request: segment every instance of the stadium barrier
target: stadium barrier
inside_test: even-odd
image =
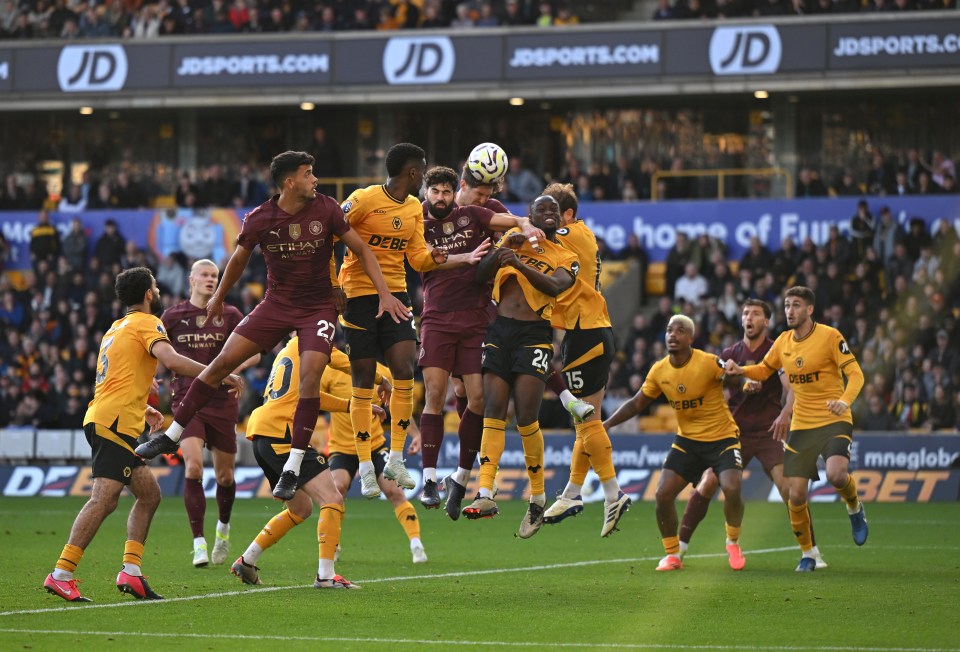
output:
[[[870,502],[927,502],[960,500],[960,434],[857,433],[851,451],[851,460],[861,497]],[[57,431],[25,429],[0,429],[0,488],[4,497],[42,496],[53,497],[89,495],[92,479],[88,463],[89,449],[81,431]],[[635,500],[653,501],[663,459],[669,450],[674,436],[666,434],[646,435],[616,435],[613,459],[621,486]],[[508,433],[498,477],[498,499],[522,499],[530,494],[521,441],[518,433]],[[574,437],[572,433],[546,436],[544,472],[547,496],[552,496],[566,485]],[[744,471],[743,495],[746,499],[779,502],[779,493],[755,462]],[[240,465],[235,472],[238,498],[270,497],[270,489],[259,467]],[[165,496],[181,496],[183,485],[183,466],[151,466]],[[438,462],[439,478],[457,469],[458,445],[456,435],[450,432],[444,439]],[[814,502],[835,502],[839,498],[822,473],[813,485],[810,494]],[[591,470],[584,485],[584,502],[603,501],[599,478]],[[407,493],[409,499],[420,493],[420,455],[408,455],[407,466],[418,485]],[[203,482],[208,497],[215,497],[216,485],[213,469],[205,467]],[[353,483],[348,497],[360,497],[358,483]],[[688,487],[680,498],[686,499],[693,487]],[[470,486],[468,496],[476,490]],[[81,458],[81,464],[70,463]]]

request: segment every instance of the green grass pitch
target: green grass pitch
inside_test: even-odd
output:
[[[154,589],[168,599],[161,603],[137,603],[112,585],[120,564],[129,498],[125,498],[88,549],[78,571],[82,591],[96,602],[76,608],[38,588],[55,562],[83,498],[2,500],[0,599],[0,650],[264,650],[279,644],[337,650],[544,649],[907,651],[960,649],[960,503],[866,505],[871,537],[862,549],[853,544],[845,509],[840,503],[812,505],[817,539],[830,568],[804,575],[793,572],[798,556],[782,505],[748,502],[743,530],[746,570],[734,573],[726,565],[721,507],[714,504],[693,540],[683,571],[659,574],[653,570],[662,552],[651,503],[634,505],[613,537],[600,539],[601,507],[592,503],[581,516],[544,529],[529,541],[513,537],[525,508],[522,502],[501,502],[501,515],[494,520],[450,522],[441,511],[419,510],[429,563],[413,566],[405,537],[387,502],[348,500],[338,572],[364,587],[359,591],[320,591],[309,588],[316,571],[316,515],[293,531],[259,560],[264,587],[245,587],[223,567],[192,568],[190,534],[181,501],[173,497],[162,502],[147,543],[144,569]],[[231,561],[280,507],[273,501],[239,500],[234,507]],[[217,508],[210,500],[207,515],[209,540]]]

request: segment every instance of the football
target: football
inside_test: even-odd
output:
[[[508,160],[505,151],[495,143],[481,143],[472,150],[467,161],[467,168],[477,182],[485,184],[493,184],[502,179],[508,170]]]

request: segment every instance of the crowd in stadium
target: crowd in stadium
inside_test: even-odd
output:
[[[725,244],[704,235],[691,239],[680,233],[666,261],[666,293],[635,317],[632,330],[619,341],[620,356],[611,369],[608,395],[613,403],[636,392],[652,362],[664,356],[663,335],[667,319],[678,311],[691,316],[698,325],[697,346],[716,352],[739,338],[739,308],[745,298],[761,298],[774,304],[774,334],[786,328],[778,307],[782,291],[794,283],[808,286],[817,292],[816,318],[842,330],[870,381],[854,408],[860,429],[956,429],[960,412],[960,332],[954,310],[960,303],[960,241],[952,225],[944,220],[933,236],[918,218],[905,231],[883,207],[873,216],[866,201],[862,201],[847,239],[835,228],[824,245],[789,240],[774,254],[757,241],[741,260],[729,262]],[[62,238],[42,210],[30,244],[32,264],[25,289],[15,289],[6,274],[0,280],[0,426],[79,427],[92,391],[98,341],[122,309],[113,294],[113,280],[122,269],[143,264],[154,270],[167,307],[188,294],[186,274],[192,261],[176,252],[161,259],[124,238],[122,223],[109,222],[104,235],[89,247],[81,213],[72,221],[69,235]],[[246,315],[256,304],[266,276],[262,258],[256,253],[231,301]],[[249,412],[265,382],[272,359],[270,355],[246,373],[252,390],[247,395]],[[648,257],[634,236],[616,258],[636,258],[645,269]],[[543,423],[564,426],[565,412],[547,400]]]
[[[462,29],[507,26],[561,26],[578,24],[581,19],[576,12],[576,3],[535,0],[325,0],[314,2],[281,2],[277,0],[160,0],[156,2],[137,2],[70,0],[5,0],[0,6],[0,38],[13,39],[38,38],[150,38],[169,35],[413,29],[418,28],[447,28]],[[833,13],[890,12],[956,8],[954,0],[704,0],[660,0],[652,20],[732,18],[754,16],[782,16]]]

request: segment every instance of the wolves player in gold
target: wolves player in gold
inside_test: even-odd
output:
[[[665,460],[656,493],[656,516],[666,554],[657,567],[658,571],[682,570],[683,565],[679,553],[678,522],[675,499],[689,483],[696,483],[708,467],[716,473],[725,498],[726,544],[730,568],[740,570],[746,565],[739,543],[744,508],[741,493],[742,463],[738,428],[727,406],[722,389],[723,367],[718,357],[692,347],[695,331],[693,321],[685,315],[675,315],[669,320],[666,331],[666,347],[669,355],[653,364],[641,388],[632,399],[624,403],[603,424],[609,429],[639,414],[663,394],[675,410],[678,421],[678,433]]]
[[[469,519],[492,517],[500,511],[493,499],[494,478],[505,446],[505,422],[510,397],[512,392],[530,483],[530,503],[517,534],[522,538],[532,537],[542,527],[545,502],[543,467],[544,459],[544,443],[538,420],[540,406],[553,352],[553,335],[550,318],[558,297],[573,285],[579,268],[576,256],[559,245],[556,240],[556,231],[559,225],[559,206],[553,197],[540,196],[529,205],[531,223],[544,232],[547,238],[535,245],[518,230],[509,231],[501,241],[501,246],[489,253],[477,269],[477,281],[484,284],[495,275],[493,297],[498,303],[498,317],[487,331],[482,361],[485,414],[480,456],[480,491],[475,501],[462,512]]]
[[[263,552],[276,543],[291,529],[311,516],[313,503],[320,509],[317,530],[319,549],[319,563],[314,588],[349,589],[361,588],[335,573],[334,560],[340,539],[344,507],[343,497],[335,485],[325,457],[312,448],[307,448],[301,465],[299,485],[293,497],[285,502],[286,509],[272,518],[246,550],[232,565],[231,572],[247,584],[260,584],[259,569],[256,564]],[[280,478],[291,446],[291,428],[300,397],[296,381],[301,361],[298,338],[294,337],[287,343],[274,362],[264,394],[264,404],[254,410],[247,422],[246,435],[253,443],[255,457],[272,488]],[[320,410],[346,412],[349,401],[320,392]],[[344,362],[333,355],[331,365]],[[313,429],[319,415],[313,416]]]
[[[582,510],[581,489],[588,471],[592,465],[600,479],[605,498],[601,536],[606,537],[613,533],[624,513],[630,508],[631,500],[620,489],[612,459],[612,444],[600,418],[600,410],[611,363],[615,354],[614,336],[605,300],[601,294],[599,277],[601,265],[596,238],[587,225],[577,218],[578,200],[571,184],[551,184],[543,192],[558,201],[561,217],[561,227],[557,231],[557,241],[565,248],[577,255],[580,271],[573,287],[559,298],[551,319],[552,327],[566,331],[561,350],[566,383],[573,395],[590,404],[593,408],[585,418],[575,420],[576,437],[571,461],[570,478],[563,492],[544,514],[544,523],[556,523]]]
[[[815,299],[813,291],[802,285],[786,290],[784,304],[787,325],[792,328],[779,336],[761,363],[742,367],[733,360],[726,361],[726,373],[762,381],[783,367],[795,395],[794,411],[785,444],[784,475],[789,485],[789,506],[791,526],[803,553],[796,570],[800,572],[815,571],[816,564],[807,499],[809,478],[817,476],[817,460],[821,455],[825,461],[827,478],[845,501],[855,543],[862,546],[868,537],[868,526],[852,474],[848,470],[853,427],[850,407],[864,385],[863,373],[841,333],[834,328],[812,321]]]
[[[346,255],[339,274],[339,282],[346,299],[346,307],[340,317],[346,340],[346,351],[351,361],[353,385],[350,409],[360,466],[361,488],[364,497],[373,498],[380,494],[371,455],[370,441],[371,407],[377,358],[383,356],[395,381],[390,402],[391,424],[390,458],[384,470],[384,476],[405,488],[413,488],[416,484],[405,468],[402,454],[406,444],[406,432],[412,418],[412,397],[417,335],[407,292],[404,263],[405,258],[416,271],[427,272],[448,261],[446,250],[430,248],[425,242],[423,232],[423,209],[416,197],[420,190],[426,165],[424,151],[415,144],[402,143],[392,146],[386,155],[387,179],[385,183],[357,190],[341,205],[346,220],[374,254],[387,281],[387,285],[395,300],[408,307],[402,320],[378,311],[376,290],[367,272],[353,252]],[[482,248],[473,259],[469,253],[450,258],[450,264],[476,263],[483,252]]]
[[[386,416],[382,409],[374,405],[374,416],[370,429],[372,457],[379,486],[393,507],[395,516],[407,536],[413,563],[423,563],[428,560],[421,537],[420,522],[414,506],[407,500],[403,490],[396,483],[383,479],[382,474],[389,453],[381,422]],[[353,429],[349,412],[331,412],[327,440],[328,461],[335,484],[342,495],[346,495],[359,467]],[[321,381],[321,391],[346,400],[351,396],[351,376],[342,371],[343,365],[339,363],[336,367],[328,366]],[[380,397],[386,395],[390,390],[389,370],[378,362],[377,373]],[[411,440],[407,452],[413,454],[419,450],[420,434],[415,423],[411,421],[410,428]],[[349,365],[344,354],[335,349],[334,358],[342,357],[344,364]]]
[[[146,267],[127,269],[117,276],[115,287],[117,297],[127,309],[126,315],[113,323],[105,335],[99,349],[94,398],[90,403],[84,419],[84,432],[92,450],[93,482],[91,496],[74,521],[68,540],[53,571],[43,582],[46,590],[68,601],[89,602],[80,593],[73,575],[85,551],[103,522],[116,508],[123,489],[128,488],[136,499],[128,517],[122,568],[115,581],[119,590],[140,599],[159,600],[161,596],[152,591],[141,571],[144,545],[152,519],[161,499],[160,488],[154,476],[134,453],[134,447],[147,421],[153,433],[162,426],[163,416],[146,405],[158,361],[179,375],[196,376],[204,370],[203,365],[176,353],[160,320],[151,313],[160,309],[160,294],[153,275]],[[224,380],[229,387],[239,388],[239,378],[232,375]]]

